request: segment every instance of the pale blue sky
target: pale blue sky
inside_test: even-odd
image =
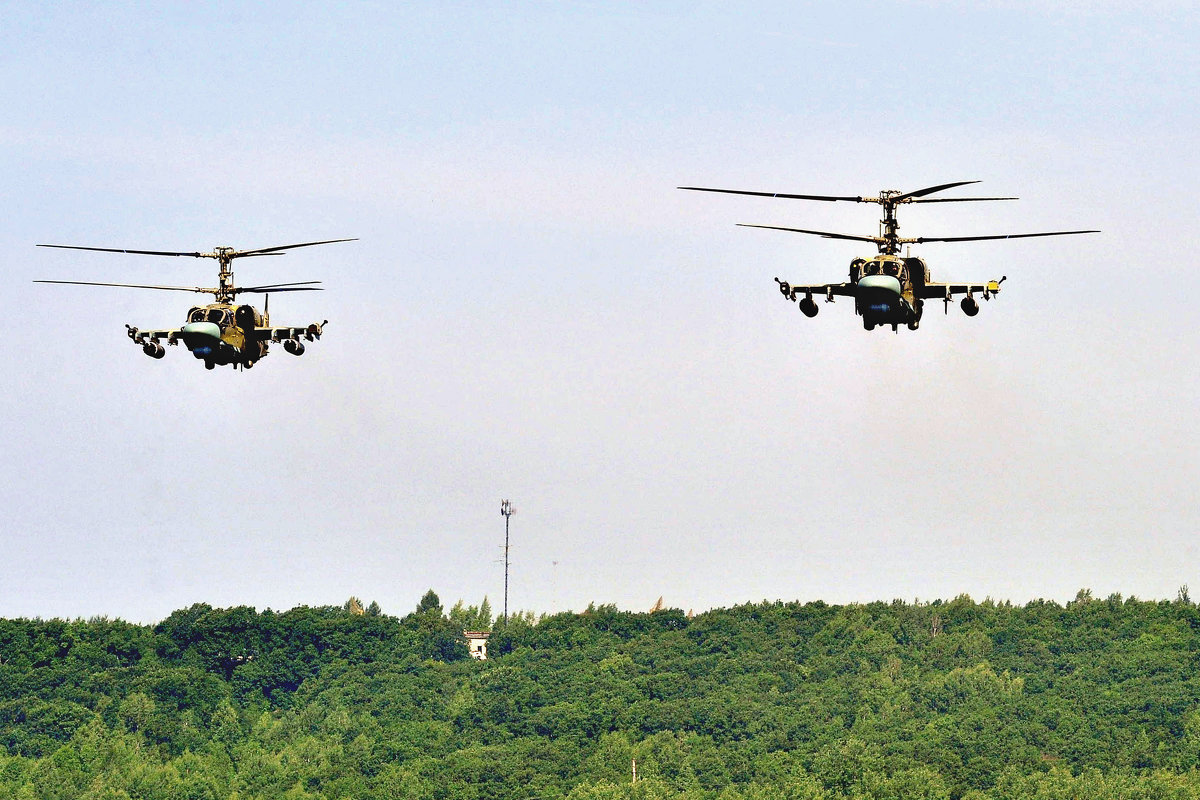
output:
[[[501,601],[502,496],[516,504],[510,606],[545,611],[583,608],[590,600],[647,609],[657,600],[695,610],[769,598],[840,602],[919,597],[1071,598],[1079,588],[1163,598],[1200,581],[1196,327],[1189,250],[1197,219],[1198,17],[1191,3],[840,3],[517,3],[7,4],[0,8],[0,186],[6,212],[0,231],[10,284],[2,374],[0,615],[160,617],[196,601],[281,608],[361,597],[403,614],[432,586],[446,601]],[[902,233],[931,236],[1100,228],[1100,236],[919,247],[938,280],[1009,279],[977,318],[931,310],[918,333],[865,332],[844,300],[809,321],[777,294],[773,280],[840,281],[859,244],[734,227],[745,222],[873,234],[879,208],[677,192],[677,185],[862,195],[977,178],[979,194],[1021,196],[1020,202],[905,207]],[[36,249],[39,242],[170,250],[243,249],[345,236],[359,241],[234,263],[239,278],[255,283],[323,279],[326,292],[276,296],[274,322],[330,321],[325,338],[298,361],[277,349],[252,372],[207,371],[180,348],[153,362],[124,339],[124,325],[179,325],[192,296],[30,283],[35,278],[197,285],[213,280],[211,262]]]

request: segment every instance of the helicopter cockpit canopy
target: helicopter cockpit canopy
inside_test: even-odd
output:
[[[862,277],[884,275],[897,278],[903,282],[907,276],[907,270],[901,261],[885,257],[881,257],[868,260],[856,259],[851,266],[851,279],[856,282]]]
[[[210,307],[208,308],[194,308],[189,311],[188,318],[188,323],[203,322],[208,322],[220,325],[226,324],[229,320],[229,310],[221,307]]]

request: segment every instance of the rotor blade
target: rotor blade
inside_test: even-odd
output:
[[[236,257],[274,253],[278,251],[331,243],[354,241],[358,239],[351,238],[349,239],[341,239],[302,243],[236,252],[232,255]]]
[[[36,246],[43,247],[65,249],[71,249],[91,251],[112,252],[130,254],[140,254],[165,256],[211,257],[211,254],[196,252],[177,252],[151,251],[93,247],[73,246],[69,246],[49,244],[39,244]]]
[[[321,281],[303,281],[299,282],[290,282],[255,286],[251,287],[239,288],[238,291],[266,291],[278,289],[282,287],[301,286],[321,283]]]
[[[1080,234],[1099,233],[1099,230],[1081,230],[1077,231],[1067,231],[1002,235],[994,235],[959,237],[920,237],[909,239],[899,239],[903,243],[954,242],[992,240],[999,240]]]
[[[277,291],[324,291],[324,289],[317,287],[284,287],[280,288],[268,287],[263,288],[245,289],[238,289],[239,293],[242,291],[252,291],[259,294],[273,294]]]
[[[323,291],[323,289],[318,287],[256,287],[252,288],[239,288],[235,290],[238,293],[247,293],[247,292],[268,294],[278,292],[313,291]]]
[[[1013,200],[1020,199],[1016,197],[969,197],[965,198],[941,198],[913,199],[908,202],[914,203],[934,203],[957,202],[980,201],[990,201]]]
[[[183,291],[205,293],[216,293],[216,289],[196,287],[187,287],[131,284],[95,282],[60,280],[35,280],[36,283],[82,285],[149,289]]]
[[[762,225],[744,224],[739,223],[737,226],[795,232],[820,236],[826,238],[869,242],[878,243],[886,241],[880,237],[860,236],[786,227]]]
[[[921,189],[906,193],[892,199],[893,202],[902,202],[912,198],[916,198],[951,188],[981,182],[976,180],[970,181],[959,181]]]
[[[846,201],[863,202],[863,198],[859,196],[825,196],[748,191],[686,186],[682,186],[677,189],[755,196],[789,199],[801,199],[823,201]]]

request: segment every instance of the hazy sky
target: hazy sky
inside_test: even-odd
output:
[[[1197,306],[1190,253],[1197,223],[1200,16],[1192,3],[1013,2],[747,3],[7,3],[0,7],[0,184],[5,212],[0,228],[8,287],[0,401],[0,616],[117,616],[148,623],[195,602],[277,608],[341,603],[352,594],[405,614],[431,586],[446,601],[503,603],[501,498],[513,500],[510,607],[548,612],[608,603],[643,611],[657,601],[695,611],[757,600],[1071,599],[1078,590],[1170,599],[1182,583],[1200,587]],[[902,235],[944,236],[1099,228],[1102,235],[917,247],[938,280],[1009,279],[975,319],[931,305],[919,332],[864,331],[846,299],[807,319],[777,293],[774,276],[796,283],[838,281],[870,245],[735,227],[738,221],[875,234],[879,207],[688,193],[679,184],[850,196],[980,179],[953,194],[1019,195],[1020,202],[905,206]],[[240,284],[322,279],[326,291],[276,296],[274,323],[330,320],[325,337],[298,360],[277,348],[251,372],[207,371],[180,346],[154,362],[125,338],[124,326],[178,326],[197,294],[32,284],[38,278],[211,286],[213,261],[35,249],[36,242],[169,250],[246,249],[347,236],[359,241],[234,262]]]

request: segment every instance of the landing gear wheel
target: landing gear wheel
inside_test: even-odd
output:
[[[907,327],[911,330],[917,330],[919,326],[919,320],[915,320],[908,321]]]
[[[211,370],[215,368],[215,363],[211,361],[205,361],[205,367],[207,370]]]
[[[870,331],[874,329],[875,325],[874,323],[864,321],[864,330]]]

